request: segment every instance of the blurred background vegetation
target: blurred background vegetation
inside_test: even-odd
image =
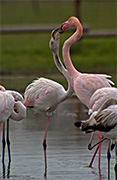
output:
[[[15,89],[20,91],[24,91],[25,87],[34,79],[41,76],[55,80],[67,87],[67,84],[64,78],[59,72],[55,66],[52,55],[51,51],[49,48],[49,43],[51,36],[51,32],[38,32],[34,33],[21,33],[7,34],[1,33],[0,38],[0,83],[4,85],[7,89]],[[45,25],[49,27],[49,26],[54,25],[55,29],[59,25],[61,25],[65,21],[71,16],[76,15],[75,1],[71,0],[61,1],[63,0],[54,0],[56,1],[45,0],[41,1],[37,0],[2,0],[0,3],[1,18],[0,20],[1,28],[8,27],[36,27]],[[73,63],[77,70],[81,72],[110,74],[112,76],[112,80],[117,84],[117,63],[116,44],[117,42],[115,37],[106,37],[90,38],[84,37],[81,41],[74,44],[71,49],[71,58]],[[89,27],[89,32],[106,32],[108,31],[115,32],[117,27],[117,18],[116,14],[117,6],[117,0],[81,0],[80,7],[80,16],[83,26]],[[61,35],[60,42],[60,56],[62,60],[61,50],[64,42],[73,32],[66,32]]]

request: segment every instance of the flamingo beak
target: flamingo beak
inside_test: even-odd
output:
[[[68,21],[66,21],[66,22],[62,24],[60,29],[61,29],[60,33],[63,33],[67,28],[68,30]]]
[[[64,23],[59,27],[53,30],[51,34],[51,38],[52,36],[54,40],[55,38],[55,34],[58,30],[61,35],[68,27],[68,22],[66,22]]]
[[[61,27],[57,27],[59,28],[54,29],[51,34],[51,38],[52,36],[54,40],[55,38],[55,34],[58,30],[60,32],[58,33],[63,33],[64,32]]]

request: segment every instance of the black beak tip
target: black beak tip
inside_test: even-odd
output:
[[[54,29],[51,34],[51,35],[53,38],[54,40],[55,38],[55,33],[60,30],[61,27],[57,27],[59,28]]]
[[[77,127],[80,127],[81,126],[81,122],[79,121],[77,122],[76,122],[73,124]]]
[[[59,32],[61,34],[64,32],[61,28]]]

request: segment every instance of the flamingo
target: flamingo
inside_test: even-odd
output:
[[[116,98],[117,100],[117,88],[113,87],[110,88],[106,87],[104,88],[99,89],[96,91],[95,92],[91,97],[90,100],[90,108],[88,114],[90,115],[94,112],[98,110],[103,103],[108,99],[111,98]],[[89,165],[89,167],[91,167],[96,154],[96,153],[99,147],[97,147],[97,149],[96,149],[93,157]],[[89,146],[91,146],[91,142],[94,135],[94,134],[93,132],[88,146],[89,149],[93,149]],[[102,135],[102,139],[103,141],[103,137]],[[77,126],[77,121],[76,124]]]
[[[60,33],[62,33],[67,29],[74,27],[76,27],[76,30],[74,34],[69,38],[65,41],[63,47],[62,52],[64,63],[69,74],[70,78],[71,85],[73,89],[80,101],[84,104],[89,108],[89,102],[92,95],[96,90],[101,88],[104,87],[111,87],[110,83],[111,84],[114,85],[114,83],[110,80],[106,78],[111,78],[111,76],[103,74],[92,74],[82,73],[76,70],[73,65],[70,58],[70,53],[69,53],[71,45],[73,44],[80,39],[83,33],[83,28],[79,20],[75,17],[70,17],[67,21],[62,24],[60,28],[56,28],[61,30]],[[99,136],[99,132],[98,135],[99,139],[103,137],[101,137]],[[100,168],[100,162],[99,164],[99,170]],[[100,153],[99,155],[99,160],[100,158]],[[100,145],[100,149],[101,151],[101,147]],[[56,32],[56,29],[55,30]]]
[[[9,118],[16,121],[19,121],[25,117],[26,117],[26,107],[19,101],[23,100],[23,98],[20,93],[19,93],[15,91],[7,90],[2,86],[0,84],[0,131],[1,133],[2,122],[3,124],[3,140],[2,138],[3,146],[2,160],[3,168],[3,176],[5,176],[5,165],[4,161],[5,151],[5,124],[7,121],[7,139],[8,155],[9,159],[8,166],[8,175],[6,176],[9,176],[9,172],[11,160],[10,148],[9,133]]]
[[[83,130],[87,131],[87,129],[89,133],[90,130],[90,128],[89,123],[91,126],[91,130],[92,132],[92,128],[94,121],[92,121],[93,117],[97,114],[97,112],[103,109],[99,107],[101,107],[106,108],[107,104],[110,108],[109,104],[110,106],[113,103],[112,99],[116,100],[114,102],[116,102],[117,100],[117,88],[113,87],[109,88],[110,87],[106,87],[104,88],[103,88],[96,90],[94,94],[91,96],[89,104],[90,104],[89,112],[90,118],[85,123],[85,121],[81,123],[82,122],[76,122],[75,125],[79,127],[79,125],[80,127],[82,123],[83,125]],[[104,135],[102,139],[102,140],[97,143],[91,147],[91,143],[93,139],[94,133],[96,131],[94,131],[91,136],[88,148],[91,150],[92,149],[98,144],[104,140],[105,140]],[[97,151],[100,148],[98,147],[97,147],[92,159],[89,165],[89,167],[91,167]],[[108,176],[109,178],[110,170],[110,163],[109,158],[110,156],[108,152]],[[93,129],[98,130],[98,129],[96,124],[93,128]],[[111,120],[110,122],[110,126],[114,126],[111,124]],[[107,131],[109,127],[106,127],[106,129]],[[103,105],[102,107],[102,104],[105,104],[105,106]],[[110,147],[110,142],[109,145]],[[115,105],[114,107],[116,107]],[[91,124],[92,122],[92,126]]]
[[[95,102],[95,106],[97,104],[99,105],[100,103],[100,108],[96,111],[95,111],[90,115],[89,119],[83,122],[80,123],[82,124],[81,127],[82,131],[85,131],[86,133],[93,132],[97,130],[101,132],[104,136],[105,138],[103,140],[107,139],[111,140],[110,139],[114,141],[115,149],[115,154],[116,158],[115,165],[115,175],[117,180],[117,88],[114,89],[110,88],[109,90],[110,92],[110,89],[115,90],[112,92],[115,92],[115,96],[111,98],[109,98],[105,96],[103,103],[104,102],[102,105],[102,100]],[[110,143],[109,141],[109,145],[107,153],[108,163],[108,180],[110,180],[110,156],[111,158],[110,151]],[[92,148],[99,143],[98,141]]]
[[[70,79],[69,75],[67,71],[64,67],[60,60],[58,52],[59,40],[59,33],[52,32],[52,34],[51,39],[49,44],[50,46],[51,51],[52,49],[54,61],[56,66],[66,79],[68,83],[68,87],[67,92],[62,85],[52,80],[45,78],[42,77],[38,79],[33,81],[32,83],[27,86],[25,92],[24,91],[24,96],[25,100],[24,101],[24,105],[27,107],[34,107],[34,108],[36,112],[41,111],[42,111],[46,112],[47,118],[46,126],[45,131],[43,142],[44,153],[45,165],[45,177],[46,175],[47,168],[46,151],[46,141],[48,126],[50,118],[50,117],[59,104],[71,96],[73,92],[70,82],[69,78]]]
[[[62,54],[63,54],[63,59],[67,70],[68,70],[70,77],[71,84],[77,96],[83,104],[85,104],[89,109],[89,102],[92,95],[97,89],[104,87],[111,87],[110,84],[114,85],[114,83],[110,80],[106,78],[111,78],[111,76],[102,74],[93,74],[81,73],[75,69],[71,61],[69,51],[72,44],[73,44],[80,39],[83,33],[83,29],[81,24],[79,20],[75,17],[71,17],[65,23],[64,22],[60,28],[63,33],[66,29],[73,27],[76,27],[76,32],[68,39],[64,42]]]
[[[112,98],[117,99],[117,89],[116,87],[112,87],[110,88],[107,87],[103,88],[96,90],[94,94],[91,96],[90,100],[89,104],[90,102],[90,106],[88,114],[91,115],[94,111],[98,111],[98,110],[104,102],[108,99]]]

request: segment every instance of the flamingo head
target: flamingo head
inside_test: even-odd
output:
[[[61,32],[62,30],[63,32],[67,29],[73,27],[77,27],[75,26],[80,25],[81,27],[80,21],[78,20],[79,19],[73,16],[69,18],[66,22],[62,24],[61,28]]]
[[[51,35],[55,41],[55,34],[58,30],[59,33],[63,33],[65,30],[73,27],[77,27],[77,28],[80,33],[80,35],[82,35],[83,29],[81,24],[79,20],[77,19],[79,18],[77,18],[73,16],[71,17],[59,27],[53,30]]]
[[[6,90],[1,84],[0,86],[0,91],[1,91],[5,92]]]

